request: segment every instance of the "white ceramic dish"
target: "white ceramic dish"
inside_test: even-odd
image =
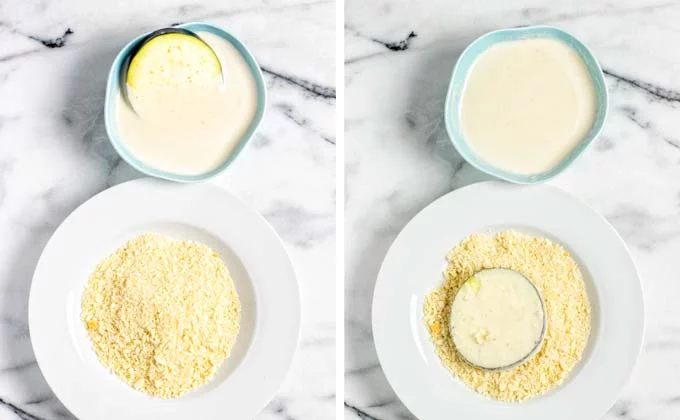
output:
[[[398,236],[386,255],[377,280],[373,302],[373,333],[379,359],[388,380],[399,397],[419,420],[441,419],[452,416],[463,419],[549,420],[596,420],[611,406],[634,369],[643,342],[644,308],[640,279],[625,244],[608,222],[585,204],[557,188],[548,186],[520,186],[497,182],[486,182],[469,186],[450,193],[433,202],[410,221]],[[500,231],[509,228],[530,234],[545,236],[562,244],[574,257],[581,267],[592,308],[592,332],[582,359],[562,386],[544,395],[520,404],[501,403],[476,393],[449,373],[437,356],[422,318],[424,296],[441,284],[446,255],[453,246],[471,233]]]
[[[173,420],[193,418],[210,419],[250,419],[265,406],[283,381],[297,347],[300,329],[300,302],[299,289],[292,265],[278,236],[260,215],[223,189],[207,184],[177,184],[151,179],[141,179],[116,186],[97,195],[75,210],[56,231],[44,250],[34,274],[29,303],[29,323],[32,342],[37,361],[47,382],[66,407],[82,420],[158,419]],[[241,330],[231,356],[227,359],[211,382],[175,400],[153,398],[131,388],[104,368],[96,358],[80,318],[80,296],[90,272],[99,261],[131,237],[146,231],[162,233],[178,238],[202,241],[217,251],[229,267],[242,303]]]

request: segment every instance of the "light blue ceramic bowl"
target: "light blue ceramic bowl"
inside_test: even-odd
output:
[[[557,28],[545,26],[528,27],[499,30],[487,33],[474,41],[462,52],[454,68],[447,96],[445,108],[445,123],[450,138],[454,146],[462,157],[473,166],[482,171],[501,179],[520,184],[540,183],[554,177],[568,167],[587,147],[599,134],[605,121],[608,107],[608,96],[604,76],[600,66],[591,52],[585,45],[571,35]],[[466,80],[470,70],[476,58],[488,48],[493,45],[502,42],[533,38],[550,38],[562,41],[577,51],[584,61],[595,87],[597,104],[597,113],[593,126],[576,148],[570,153],[555,167],[544,173],[528,175],[512,173],[495,167],[474,154],[468,145],[460,129],[460,112],[461,100]]]
[[[232,35],[219,27],[204,23],[187,23],[176,26],[195,32],[209,32],[223,38],[232,44],[243,57],[251,71],[255,80],[257,92],[257,110],[251,123],[237,145],[226,160],[218,167],[208,172],[197,175],[185,175],[160,170],[152,167],[139,160],[126,146],[122,139],[117,126],[117,100],[120,90],[121,73],[122,67],[131,51],[146,37],[148,33],[141,35],[126,45],[117,56],[112,65],[108,78],[105,102],[105,124],[108,136],[114,148],[125,161],[138,170],[146,174],[156,177],[179,182],[197,182],[211,178],[225,170],[237,157],[254,134],[263,117],[266,104],[266,93],[264,79],[260,68],[253,56],[242,42]]]

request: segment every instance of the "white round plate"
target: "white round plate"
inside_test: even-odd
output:
[[[260,215],[223,189],[207,184],[178,184],[152,179],[140,179],[113,187],[95,196],[75,210],[56,231],[43,251],[33,278],[29,303],[29,321],[31,338],[37,361],[47,382],[58,397],[73,414],[82,420],[187,419],[249,419],[256,415],[272,397],[284,379],[296,350],[300,331],[300,301],[299,290],[293,267],[278,236]],[[229,268],[242,304],[241,330],[231,355],[209,383],[175,400],[154,398],[133,389],[105,369],[96,358],[80,318],[81,293],[95,265],[129,239],[143,232],[156,232],[180,239],[198,240],[217,251]]]
[[[410,221],[398,236],[387,253],[377,279],[373,302],[373,333],[379,359],[388,380],[397,394],[419,420],[440,419],[450,417],[471,420],[503,419],[508,420],[596,420],[611,406],[632,372],[642,346],[644,325],[644,309],[640,279],[625,244],[608,222],[585,204],[557,188],[548,186],[520,186],[497,182],[486,182],[469,186],[450,193],[433,202]],[[575,258],[583,273],[592,309],[592,332],[582,359],[562,386],[544,395],[519,404],[502,403],[478,394],[453,376],[440,362],[423,321],[422,311],[425,295],[441,285],[447,252],[470,233],[498,232],[509,228],[529,234],[545,236],[563,245]]]

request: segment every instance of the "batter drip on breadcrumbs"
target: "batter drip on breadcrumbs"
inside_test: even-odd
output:
[[[501,401],[518,402],[540,395],[560,385],[579,361],[587,344],[591,325],[591,311],[582,275],[576,263],[563,247],[545,238],[529,236],[513,231],[505,231],[495,235],[473,234],[457,245],[448,255],[448,263],[442,287],[433,291],[426,297],[424,307],[424,319],[428,327],[437,353],[444,365],[457,377],[479,393]],[[491,268],[505,268],[517,271],[534,283],[544,299],[547,313],[547,330],[542,346],[535,356],[515,368],[499,371],[487,371],[468,364],[456,350],[451,337],[448,323],[452,300],[463,283],[478,271]]]
[[[227,268],[218,255],[207,246],[193,241],[178,241],[162,235],[147,233],[130,240],[96,266],[83,292],[81,317],[85,325],[94,350],[101,363],[132,387],[153,396],[164,398],[175,398],[209,381],[223,361],[228,357],[238,334],[241,311],[240,302]]]

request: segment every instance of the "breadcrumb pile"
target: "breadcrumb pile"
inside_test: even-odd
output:
[[[88,281],[82,296],[82,318],[95,351],[101,363],[132,387],[153,396],[163,398],[175,398],[209,381],[223,361],[228,357],[238,334],[241,311],[240,302],[227,268],[218,255],[207,246],[193,241],[178,241],[159,234],[145,233],[131,240],[98,264]]]
[[[448,263],[443,286],[426,296],[424,307],[424,319],[428,327],[438,355],[445,366],[466,384],[481,394],[506,402],[520,402],[540,395],[560,385],[579,361],[587,344],[590,331],[591,310],[582,275],[576,263],[563,247],[545,238],[529,236],[513,231],[505,231],[495,235],[472,234],[456,246],[448,255]],[[499,371],[487,371],[468,364],[457,352],[451,338],[448,322],[453,299],[464,282],[477,272],[488,268],[503,268],[515,270],[533,282],[544,299],[547,313],[547,331],[541,348],[535,356],[515,368]]]

